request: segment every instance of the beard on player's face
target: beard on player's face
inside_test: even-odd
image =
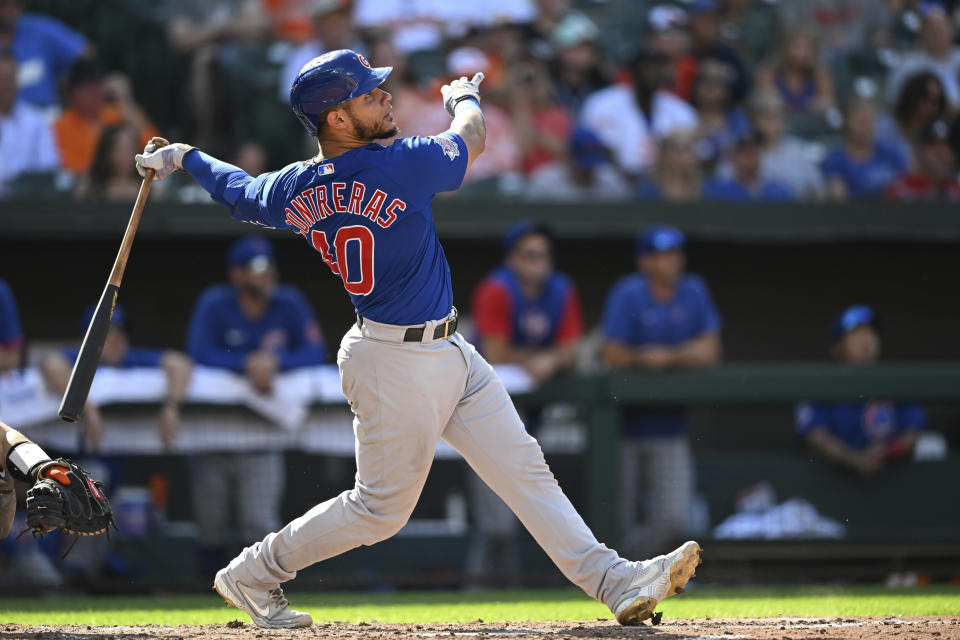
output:
[[[357,137],[371,142],[392,137],[399,133],[399,127],[395,124],[387,125],[382,119],[373,124],[364,123],[348,108],[344,110],[354,128]]]

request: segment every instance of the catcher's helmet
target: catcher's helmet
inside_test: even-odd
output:
[[[313,59],[302,67],[290,90],[290,104],[297,117],[312,136],[317,135],[317,123],[324,112],[345,102],[369,92],[383,83],[392,70],[392,67],[384,67],[372,68],[363,56],[351,50],[343,49],[329,52]]]

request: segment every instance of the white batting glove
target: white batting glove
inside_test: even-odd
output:
[[[195,147],[181,143],[166,144],[166,141],[161,138],[153,138],[145,147],[143,153],[135,156],[136,167],[138,172],[142,177],[146,177],[146,169],[155,169],[154,180],[162,180],[173,172],[182,169],[183,158],[186,153]]]
[[[462,76],[457,80],[452,81],[449,85],[444,85],[441,89],[444,107],[447,113],[453,118],[455,114],[454,109],[457,103],[465,99],[473,99],[480,103],[479,86],[485,77],[483,72],[477,72],[472,79],[468,81],[466,76]]]

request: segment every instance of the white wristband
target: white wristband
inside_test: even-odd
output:
[[[8,454],[8,461],[21,476],[28,479],[30,470],[36,465],[43,462],[49,461],[50,457],[37,445],[31,442],[23,442],[12,449]]]
[[[458,116],[461,111],[465,112],[468,111],[479,111],[482,113],[479,103],[474,97],[466,97],[457,102],[454,107],[454,114]]]

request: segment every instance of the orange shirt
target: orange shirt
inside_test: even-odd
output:
[[[309,3],[305,0],[263,0],[263,6],[273,19],[273,33],[276,37],[298,43],[303,43],[312,39],[314,32],[309,9]]]
[[[124,112],[119,106],[107,105],[102,108],[97,122],[80,115],[75,109],[68,109],[55,121],[53,126],[64,168],[76,174],[86,173],[90,169],[98,145],[101,132],[104,128],[120,124],[124,119]],[[140,144],[145,146],[151,137],[160,134],[151,123],[139,130]]]

